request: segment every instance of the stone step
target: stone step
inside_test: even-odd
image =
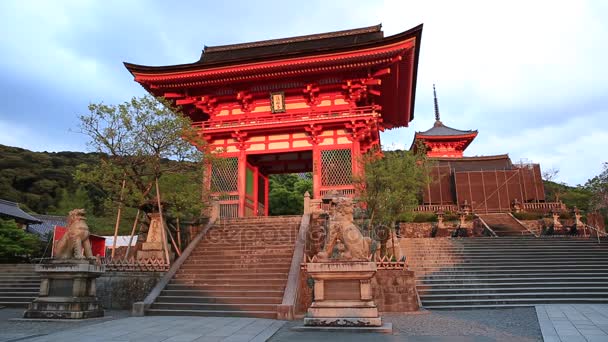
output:
[[[406,263],[409,269],[422,271],[427,270],[473,270],[477,269],[481,270],[488,269],[495,269],[499,268],[503,270],[536,269],[542,270],[547,268],[546,264],[532,263],[523,263],[519,264],[515,263],[497,263],[492,264],[464,263],[456,262],[454,263]],[[588,268],[600,270],[608,269],[608,265],[599,265],[585,262],[578,264],[574,263],[568,264],[562,264],[564,269],[573,269]]]
[[[276,309],[272,311],[228,311],[206,310],[195,310],[173,309],[153,309],[155,308],[146,310],[146,315],[165,316],[199,316],[222,317],[251,317],[258,318],[277,319],[277,314]]]
[[[252,279],[242,278],[218,278],[214,279],[189,277],[179,277],[175,276],[171,281],[181,284],[185,284],[210,285],[214,286],[219,285],[247,285],[252,283]],[[286,278],[280,279],[256,279],[256,285],[275,285],[279,286],[282,285],[284,286],[286,282]]]
[[[185,265],[185,269],[192,268],[222,269],[249,267],[259,269],[281,269],[291,264],[285,260],[274,260],[267,261],[256,259],[250,259],[243,260],[232,260],[219,262],[211,260],[192,260]]]
[[[276,311],[277,304],[261,303],[263,304],[247,304],[239,303],[231,304],[209,303],[191,303],[171,302],[163,301],[163,299],[159,297],[151,307],[153,309],[169,309],[192,310],[219,311]]]
[[[431,309],[438,309],[447,306],[452,307],[457,306],[461,308],[484,305],[487,307],[495,307],[502,306],[506,304],[524,305],[529,306],[540,304],[570,304],[593,303],[608,303],[608,298],[604,297],[593,297],[589,298],[579,297],[573,298],[569,297],[553,298],[520,298],[498,299],[476,299],[472,300],[466,299],[458,299],[448,300],[444,299],[436,300],[427,300],[423,301],[423,307]]]
[[[187,279],[191,277],[198,278],[214,279],[221,278],[231,278],[232,276],[236,276],[252,280],[259,279],[287,279],[288,275],[288,272],[278,273],[246,273],[235,271],[231,273],[223,272],[195,272],[197,273],[181,270],[176,273],[181,276],[175,278],[178,279],[183,278]]]
[[[423,274],[428,275],[469,275],[495,273],[505,274],[514,273],[533,273],[542,274],[555,272],[555,270],[544,268],[526,268],[504,267],[499,265],[492,267],[478,267],[474,266],[469,268],[461,267],[451,267],[435,268],[431,267],[419,268],[410,267],[409,269],[419,273],[421,277]],[[594,273],[608,274],[608,268],[595,268],[591,267],[579,268],[572,266],[573,267],[560,269],[563,274]]]
[[[266,285],[256,283],[248,285],[222,284],[206,285],[196,283],[179,281],[177,282],[173,280],[167,285],[166,289],[171,290],[186,290],[215,291],[279,291],[283,292],[286,284],[278,285]]]
[[[253,267],[245,264],[240,266],[222,267],[212,267],[189,269],[194,273],[203,275],[208,274],[214,274],[218,273],[222,274],[230,274],[230,275],[243,272],[256,273],[283,273],[289,271],[289,266],[265,267],[267,268],[257,267]]]
[[[250,251],[257,250],[293,250],[294,246],[292,242],[291,244],[273,244],[269,246],[268,244],[258,245],[251,245],[239,246],[237,245],[221,246],[210,244],[199,250],[195,250],[192,254],[198,253],[201,251],[230,251],[234,250],[237,251],[246,250]]]
[[[270,254],[259,251],[234,251],[220,251],[216,252],[210,251],[206,251],[201,254],[196,254],[189,257],[188,256],[188,260],[215,260],[219,261],[222,259],[226,260],[230,260],[238,258],[244,258],[255,257],[261,259],[269,260],[274,259],[291,259],[293,252],[278,254],[279,253]]]
[[[245,298],[249,297],[253,298],[260,297],[273,297],[282,298],[283,294],[283,290],[231,290],[205,290],[205,291],[198,289],[194,290],[184,289],[188,286],[183,286],[182,289],[166,289],[162,291],[161,295],[174,296],[195,296],[193,297],[201,296],[216,297]]]
[[[455,279],[454,277],[439,277],[431,279],[416,279],[417,284],[431,285],[438,284],[460,284],[483,283],[502,283],[507,282],[511,283],[520,282],[535,282],[539,284],[546,281],[553,282],[557,281],[566,282],[578,281],[606,283],[608,282],[608,276],[578,276],[574,277],[570,276],[560,276],[560,274],[555,274],[549,277],[546,275],[533,277],[525,277],[504,275],[501,277],[476,277],[478,276],[463,277],[459,279]]]
[[[33,297],[31,300],[29,300],[21,302],[4,302],[0,301],[0,307],[17,308],[27,308],[29,304],[33,301]]]
[[[243,272],[245,271],[249,273],[280,273],[289,271],[289,265],[254,265],[243,263],[244,264],[228,265],[202,264],[194,264],[184,265],[179,269],[185,272],[189,272],[190,271],[202,274],[210,273],[215,272],[224,272],[228,273]]]
[[[575,288],[597,287],[606,289],[607,288],[604,282],[582,281],[558,281],[528,282],[501,282],[489,283],[485,282],[473,283],[463,283],[459,284],[455,283],[437,284],[417,284],[417,288],[422,291],[436,290],[440,291],[448,289],[452,289],[459,290],[463,289],[492,288],[509,288],[542,286],[544,288],[558,288],[556,289],[572,287]]]
[[[528,287],[524,287],[520,285],[516,287],[491,287],[477,286],[473,287],[467,286],[463,286],[460,288],[453,287],[440,289],[433,287],[419,290],[420,295],[426,298],[430,295],[462,295],[486,293],[486,292],[491,291],[497,294],[518,294],[527,292],[558,293],[575,294],[578,292],[606,292],[608,287],[604,286],[557,286],[549,287],[544,284],[538,284],[536,283]]]
[[[38,293],[39,289],[39,283],[37,286],[33,286],[25,287],[21,286],[15,287],[8,287],[0,285],[0,293],[15,292],[27,292]]]
[[[14,280],[16,281],[5,281],[0,284],[0,287],[10,288],[19,287],[28,287],[26,288],[34,287],[38,287],[40,286],[40,282],[25,281]]]
[[[270,304],[274,305],[281,304],[282,300],[282,296],[268,297],[258,296],[254,297],[250,296],[246,297],[241,296],[233,297],[207,296],[197,295],[199,296],[173,295],[169,295],[161,294],[156,301],[157,304],[170,303],[177,303],[214,304]]]
[[[485,291],[482,289],[475,293],[460,293],[438,294],[433,293],[421,295],[420,298],[426,302],[432,300],[446,299],[446,300],[467,298],[472,300],[485,299],[508,299],[515,298],[519,299],[534,298],[552,298],[556,297],[561,298],[575,298],[579,297],[586,298],[599,297],[601,298],[605,296],[608,302],[608,293],[605,287],[603,291],[589,291],[561,292],[551,291],[553,292],[541,292],[525,290],[524,292],[515,293],[503,292],[495,292]]]
[[[33,301],[37,296],[37,294],[36,294],[32,296],[24,296],[20,294],[18,295],[20,296],[5,296],[1,295],[0,298],[0,302],[7,303],[21,303],[25,302],[29,303]]]

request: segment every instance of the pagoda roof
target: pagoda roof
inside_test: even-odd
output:
[[[416,137],[429,137],[433,136],[448,137],[457,137],[474,134],[476,135],[479,132],[476,130],[460,130],[449,127],[443,124],[440,120],[436,120],[432,128],[426,131],[422,132],[416,132]]]

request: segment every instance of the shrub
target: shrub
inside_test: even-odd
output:
[[[14,261],[27,260],[31,258],[39,256],[41,249],[44,244],[36,235],[30,234],[27,233],[18,227],[14,221],[2,220],[0,218],[0,258],[4,261]]]
[[[418,223],[427,222],[437,222],[437,215],[433,213],[418,213],[414,216],[413,221],[414,222]]]
[[[542,217],[544,216],[540,213],[534,212],[521,212],[517,213],[513,213],[513,216],[519,220],[536,220],[544,218]]]

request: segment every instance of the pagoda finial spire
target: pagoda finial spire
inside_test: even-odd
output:
[[[440,115],[438,106],[438,102],[436,93],[435,84],[433,84],[434,102],[435,117],[436,121],[440,121]]]

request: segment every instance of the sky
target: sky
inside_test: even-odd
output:
[[[455,129],[479,129],[478,136],[464,155],[492,155],[508,153],[513,161],[537,162],[544,170],[559,169],[557,180],[575,186],[600,173],[604,162],[608,162],[608,99],[608,1],[517,1],[358,1],[320,0],[294,1],[200,1],[133,0],[65,1],[2,0],[0,4],[0,144],[40,151],[88,151],[86,136],[77,133],[78,116],[86,113],[89,102],[116,104],[145,93],[123,66],[124,61],[145,65],[170,65],[194,62],[199,59],[202,47],[303,35],[382,24],[385,36],[396,34],[423,23],[414,121],[409,126],[384,132],[380,138],[386,148],[409,148],[415,131],[429,130],[434,120],[432,84],[436,83],[442,122]]]

